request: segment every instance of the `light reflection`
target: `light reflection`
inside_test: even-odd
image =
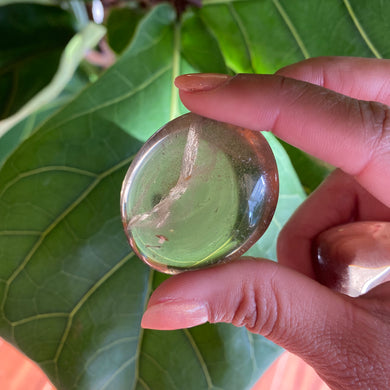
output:
[[[349,296],[356,297],[366,293],[375,287],[387,281],[390,281],[390,266],[386,266],[377,268],[369,268],[357,265],[352,264],[347,267],[347,274],[345,279],[342,284],[341,288],[342,292],[349,295]]]
[[[251,228],[256,224],[260,214],[258,209],[260,204],[262,204],[261,200],[265,198],[266,184],[263,176],[261,176],[255,185],[251,194],[248,200],[248,214],[249,224]]]
[[[104,8],[102,3],[101,0],[93,0],[92,5],[92,16],[95,23],[99,24],[103,23],[104,17]]]

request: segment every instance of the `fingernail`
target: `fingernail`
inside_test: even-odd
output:
[[[222,85],[232,77],[224,74],[204,73],[200,73],[198,74],[189,74],[178,76],[175,80],[175,86],[178,88],[187,92],[196,92],[209,91],[218,87]]]
[[[143,316],[141,324],[142,328],[164,330],[170,330],[187,328],[202,324],[208,321],[208,311],[206,306],[195,302],[178,302],[170,301],[153,305],[147,308]]]

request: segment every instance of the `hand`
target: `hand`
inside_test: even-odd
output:
[[[390,389],[390,283],[384,283],[358,298],[352,298],[333,291],[315,280],[310,254],[311,242],[322,231],[347,222],[373,220],[390,221],[390,107],[390,60],[347,58],[316,58],[284,68],[274,75],[185,75],[175,79],[182,101],[192,111],[204,116],[257,130],[269,130],[287,142],[337,167],[333,174],[303,203],[283,229],[278,240],[278,264],[262,259],[245,259],[208,269],[180,274],[167,280],[153,293],[141,325],[146,328],[171,329],[190,327],[206,322],[228,322],[264,336],[306,360],[333,389]]]

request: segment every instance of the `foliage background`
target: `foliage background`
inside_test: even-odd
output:
[[[126,170],[139,146],[163,124],[184,112],[171,81],[179,74],[189,72],[247,72],[272,73],[282,66],[314,56],[340,55],[388,58],[390,53],[389,35],[390,3],[385,0],[294,0],[204,0],[201,7],[188,6],[183,2],[173,2],[181,11],[180,19],[171,4],[146,1],[111,2],[105,17],[106,30],[89,22],[92,6],[76,1],[0,1],[0,334],[34,360],[43,368],[58,389],[249,389],[281,349],[263,338],[225,324],[205,325],[187,330],[168,332],[142,330],[139,324],[149,293],[166,277],[149,269],[134,256],[126,242],[119,215],[119,190]],[[277,159],[280,175],[280,199],[274,220],[263,238],[250,250],[250,254],[276,260],[275,245],[278,232],[294,210],[328,173],[330,168],[266,133]],[[82,59],[87,48],[93,48],[106,32],[107,42],[116,54],[116,61],[105,71]]]

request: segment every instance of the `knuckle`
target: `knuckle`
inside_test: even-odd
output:
[[[374,144],[381,144],[381,142],[389,136],[390,124],[390,107],[387,106],[381,103],[369,101],[370,102],[361,102],[360,100],[360,104],[365,106],[361,109],[362,115],[362,120],[367,129],[371,126],[373,130],[372,135],[372,140]],[[371,138],[370,135],[369,133],[368,138]]]
[[[282,327],[280,325],[281,314],[283,311],[279,292],[278,291],[273,277],[270,278],[267,292],[262,294],[259,304],[261,308],[261,314],[259,319],[255,325],[258,332],[264,336],[271,339],[275,339],[281,332]]]
[[[241,288],[240,294],[240,298],[236,307],[235,308],[232,319],[232,324],[239,327],[245,326],[246,327],[252,327],[256,323],[258,316],[258,309],[255,295],[255,291],[252,285],[245,284]]]
[[[357,177],[362,175],[371,164],[384,158],[389,159],[390,141],[390,107],[387,106],[381,103],[370,101],[357,101],[358,103],[363,132],[363,139],[366,140],[365,149],[368,153],[363,166],[355,176]]]
[[[271,277],[266,285],[258,286],[251,283],[244,283],[241,287],[240,298],[232,316],[232,324],[240,327],[245,326],[250,332],[260,334],[270,339],[279,338],[281,331],[280,321],[281,305],[281,301],[273,279],[275,278]]]

